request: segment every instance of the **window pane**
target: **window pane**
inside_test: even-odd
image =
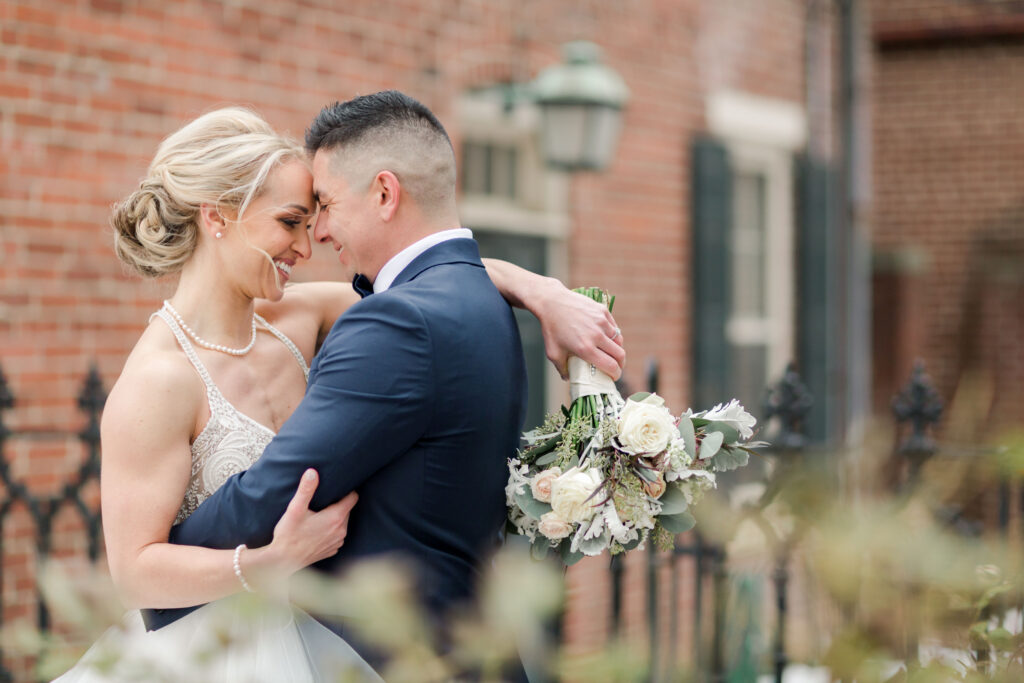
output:
[[[768,354],[766,345],[734,345],[730,348],[730,363],[732,390],[729,396],[722,399],[735,397],[754,415],[760,419],[762,412],[761,405],[763,401],[763,394],[768,384],[767,369]]]
[[[762,174],[740,172],[734,176],[732,251],[733,294],[732,315],[762,317],[766,315],[765,284],[765,227],[766,223],[765,178]]]
[[[490,146],[472,142],[465,142],[462,147],[462,189],[465,194],[486,194],[489,190]]]
[[[514,147],[497,145],[489,143],[466,141],[462,147],[462,188],[464,193],[474,195],[486,195],[511,199],[516,199],[516,181],[518,170],[518,150]]]
[[[517,152],[516,148],[495,146],[492,153],[491,168],[492,185],[489,189],[491,194],[515,200],[515,185],[517,161]]]

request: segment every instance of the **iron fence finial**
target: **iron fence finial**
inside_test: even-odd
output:
[[[806,445],[806,438],[803,433],[803,422],[815,402],[796,370],[795,363],[790,362],[778,383],[768,388],[764,404],[764,422],[774,417],[779,417],[781,425],[780,433],[771,440],[781,450],[800,450]]]
[[[930,379],[925,371],[923,360],[917,359],[914,364],[910,379],[901,391],[892,399],[891,406],[894,415],[899,423],[910,422],[912,431],[897,450],[900,454],[909,458],[922,461],[933,455],[937,448],[934,442],[927,434],[928,428],[938,422],[944,410],[944,403],[932,385]]]

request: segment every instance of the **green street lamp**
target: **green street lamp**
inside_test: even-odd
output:
[[[607,167],[613,157],[621,127],[622,109],[628,99],[629,91],[623,80],[615,71],[601,63],[601,50],[597,45],[584,41],[574,41],[563,46],[564,63],[544,69],[533,82],[530,89],[542,113],[542,147],[547,165],[569,171],[584,170],[601,170]]]

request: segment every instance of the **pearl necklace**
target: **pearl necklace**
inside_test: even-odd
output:
[[[169,301],[165,300],[164,307],[174,318],[189,337],[193,339],[195,343],[204,348],[235,356],[242,356],[247,354],[254,346],[256,339],[257,332],[256,327],[256,318],[255,313],[252,322],[252,337],[249,343],[245,347],[238,349],[208,342],[197,335],[185,322]]]

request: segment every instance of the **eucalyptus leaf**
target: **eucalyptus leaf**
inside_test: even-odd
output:
[[[696,430],[707,425],[712,421],[703,418],[697,417],[692,417],[691,420],[693,425]]]
[[[636,466],[633,470],[637,477],[643,481],[648,482],[652,482],[656,481],[658,477],[658,473],[652,469],[641,466]]]
[[[736,443],[739,439],[739,433],[736,428],[726,423],[717,421],[709,423],[706,427],[706,433],[717,432],[723,434],[724,443],[729,444]]]
[[[749,454],[744,450],[740,448],[731,449],[729,448],[723,448],[717,452],[711,460],[712,469],[717,472],[730,471],[748,464],[749,458]]]
[[[563,563],[567,566],[571,566],[580,560],[585,556],[580,552],[573,552],[571,549],[571,539],[568,538],[563,540],[560,546],[560,551]]]
[[[560,438],[560,432],[542,431],[540,427],[536,429],[523,433],[522,437],[528,444],[533,445],[539,442],[546,441],[552,439],[558,440],[556,439]]]
[[[635,402],[639,402],[649,397],[652,394],[649,392],[636,392],[627,399]]]
[[[696,459],[697,452],[695,434],[692,418],[683,415],[680,420],[678,430],[684,443],[685,450],[691,459]]]
[[[688,512],[683,512],[676,514],[667,516],[663,514],[657,518],[662,527],[674,534],[682,533],[691,529],[695,526],[696,521],[692,514]]]
[[[678,486],[673,485],[669,485],[660,499],[662,506],[661,516],[671,516],[686,511],[688,507],[686,496]]]
[[[557,451],[551,451],[538,458],[534,463],[539,466],[544,466],[548,465],[552,463],[557,459],[558,455]]]
[[[546,558],[550,549],[550,541],[539,533],[531,545],[531,557],[536,560],[542,560]]]
[[[515,499],[520,508],[530,517],[534,519],[539,520],[543,514],[550,512],[552,508],[549,504],[538,501],[533,497],[530,487],[527,485],[522,487],[522,491],[515,492]]]
[[[723,443],[724,437],[721,432],[709,432],[703,437],[698,454],[700,459],[705,460],[714,457],[719,451]]]

